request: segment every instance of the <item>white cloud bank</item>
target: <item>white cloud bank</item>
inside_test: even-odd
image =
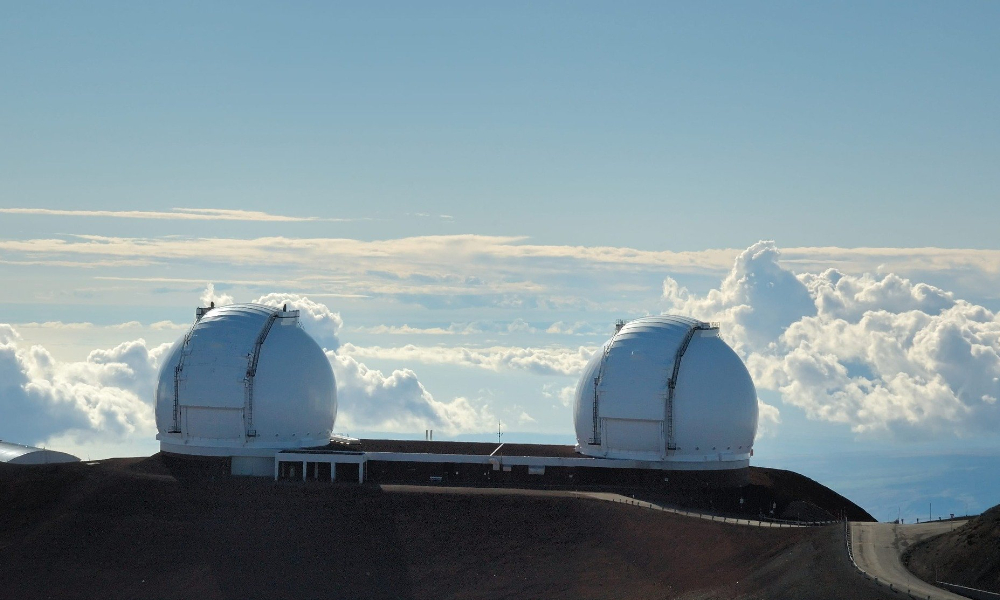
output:
[[[98,441],[105,445],[130,445],[141,439],[152,439],[155,429],[152,407],[153,388],[160,359],[167,348],[166,344],[151,348],[141,339],[120,344],[109,350],[94,350],[84,362],[58,362],[41,346],[21,347],[19,334],[9,324],[0,324],[0,420],[0,439],[23,443],[44,445],[54,436],[62,437],[64,443],[79,444]]]
[[[359,428],[369,430],[413,433],[430,428],[451,435],[462,432],[480,432],[488,429],[496,420],[487,404],[478,405],[463,397],[458,397],[449,402],[437,401],[419,381],[415,373],[409,369],[397,369],[387,376],[378,370],[371,369],[350,356],[327,351],[337,380],[339,408],[336,428],[340,431],[349,431]]]
[[[570,407],[574,404],[575,396],[576,384],[560,387],[553,383],[543,384],[542,393],[543,397],[553,399],[557,399],[563,407]]]
[[[347,351],[350,344],[342,345],[340,339],[343,321],[339,313],[332,312],[326,305],[297,294],[273,293],[258,298],[253,302],[273,306],[287,306],[289,310],[300,310],[300,323],[324,348],[333,368],[338,390],[338,413],[336,427],[338,431],[363,430],[401,432],[415,432],[431,427],[447,435],[471,431],[480,431],[494,419],[486,406],[476,407],[467,399],[460,397],[448,402],[439,401],[420,383],[415,372],[409,369],[396,369],[387,375],[360,362]]]
[[[7,261],[17,257],[39,264],[60,264],[70,258],[88,257],[87,264],[104,259],[110,267],[121,261],[194,261],[227,265],[270,265],[302,267],[313,273],[331,270],[356,273],[374,270],[405,278],[414,275],[454,278],[451,283],[482,283],[480,277],[485,269],[522,273],[528,266],[547,275],[565,273],[567,266],[579,270],[618,270],[624,266],[689,273],[724,272],[741,250],[728,248],[681,252],[640,250],[626,247],[541,245],[528,243],[527,237],[462,234],[367,240],[344,238],[300,238],[277,236],[250,239],[234,238],[122,237],[90,235],[69,235],[64,238],[0,239],[0,251],[9,254]],[[994,279],[1000,271],[1000,250],[933,248],[867,248],[805,247],[784,249],[783,264],[799,273],[834,266],[853,273],[883,269],[899,272],[942,272],[967,271]],[[191,209],[174,209],[187,211],[162,213],[165,218],[234,218],[256,220],[313,220],[313,217],[288,217],[248,211],[217,211],[211,214],[196,213]],[[30,211],[39,214],[55,214],[49,209],[7,208],[0,212]],[[125,217],[129,211],[110,211]],[[65,211],[76,215],[88,211]],[[438,286],[449,281],[434,281]]]
[[[338,393],[338,413],[336,427],[338,431],[362,430],[396,432],[416,432],[430,427],[447,435],[485,430],[494,419],[487,405],[475,406],[471,400],[459,397],[449,402],[438,401],[419,381],[415,372],[409,369],[396,369],[387,375],[362,363],[348,351],[350,344],[342,345],[340,338],[343,322],[340,314],[332,311],[325,305],[298,294],[272,293],[257,298],[253,302],[273,306],[287,306],[290,310],[300,310],[300,323],[324,348],[334,370]],[[374,355],[379,358],[393,358],[389,356]]]
[[[380,325],[369,327],[357,327],[354,331],[372,334],[383,335],[463,335],[499,334],[504,335],[522,333],[537,333],[537,328],[520,318],[507,322],[480,320],[461,323],[452,322],[446,327],[415,327],[405,324],[401,326],[389,325]],[[553,333],[551,326],[547,332]]]
[[[0,439],[35,445],[53,445],[66,451],[105,453],[111,455],[133,454],[139,446],[151,447],[156,431],[153,407],[155,385],[161,361],[170,344],[148,347],[143,339],[125,342],[110,349],[92,351],[84,362],[60,362],[41,346],[24,347],[14,326],[0,323],[0,435]],[[435,399],[410,369],[398,369],[386,375],[341,352],[339,334],[343,324],[340,315],[302,295],[274,293],[257,298],[254,302],[300,310],[301,325],[325,347],[337,381],[339,406],[337,429],[406,432],[432,428],[447,435],[489,430],[497,419],[485,402],[459,397],[447,402]],[[210,284],[204,293],[221,304],[233,299],[221,298]],[[91,324],[77,324],[88,330]]]
[[[230,294],[257,295],[262,286],[308,294],[310,298],[361,297],[451,311],[464,308],[517,308],[563,315],[613,310],[633,313],[648,309],[653,291],[649,283],[665,274],[720,277],[731,267],[740,249],[709,249],[693,252],[653,251],[622,247],[598,247],[531,244],[527,238],[510,236],[446,235],[373,240],[338,238],[301,238],[278,236],[258,238],[116,237],[89,235],[68,235],[49,238],[0,239],[0,267],[74,268],[74,272],[59,272],[65,283],[59,291],[29,282],[25,292],[39,300],[57,295],[72,303],[83,286],[94,301],[116,303],[123,293],[149,294],[148,282],[183,283],[189,279],[161,277],[166,273],[227,273]],[[779,266],[794,273],[816,273],[832,266],[845,273],[892,272],[949,289],[962,289],[968,298],[995,299],[1000,282],[1000,250],[920,248],[805,248],[784,249]],[[595,333],[570,322],[550,325],[551,334]],[[397,333],[418,334],[414,327],[402,327]],[[96,285],[82,269],[95,273]],[[135,283],[111,285],[111,281]]]
[[[597,348],[580,346],[576,348],[556,347],[529,348],[500,346],[481,348],[407,345],[399,347],[362,347],[351,344],[344,344],[343,353],[357,358],[370,359],[383,359],[409,363],[442,364],[479,368],[494,371],[513,370],[526,371],[540,375],[557,375],[578,376]]]
[[[834,269],[796,275],[779,264],[779,251],[773,242],[761,241],[738,255],[733,268],[717,288],[702,296],[692,294],[667,277],[662,294],[673,311],[723,323],[723,336],[744,356],[758,386],[780,392],[783,403],[801,408],[810,418],[848,424],[856,432],[905,438],[934,435],[963,435],[995,432],[1000,422],[1000,319],[987,309],[953,297],[952,293],[891,274],[847,275]]]
[[[772,242],[761,242],[740,253],[718,288],[704,295],[691,294],[668,278],[663,285],[663,296],[673,311],[724,322],[723,334],[745,358],[758,387],[779,391],[784,404],[801,408],[811,418],[847,424],[857,432],[905,437],[994,432],[1000,423],[1000,321],[995,314],[935,287],[890,274],[845,274],[834,269],[794,274],[779,261],[780,253]],[[339,314],[309,297],[288,293],[259,296],[256,301],[301,310],[301,324],[325,347],[337,377],[340,402],[338,429],[411,432],[430,427],[448,434],[492,430],[497,411],[483,400],[458,397],[446,402],[433,397],[410,368],[397,368],[387,374],[364,365],[364,360],[374,359],[408,363],[453,365],[498,371],[517,371],[560,377],[576,377],[594,351],[594,347],[444,347],[440,346],[360,347],[341,341],[344,324]],[[85,361],[58,362],[41,346],[24,347],[13,326],[0,326],[0,438],[36,444],[55,439],[124,444],[136,438],[150,440],[155,432],[151,403],[156,374],[165,346],[149,347],[140,339],[90,353]],[[762,429],[772,429],[781,419],[775,407],[761,405]],[[233,300],[209,286],[204,297],[221,303]],[[545,390],[565,405],[571,388]],[[512,331],[532,327],[520,321],[504,327]],[[559,324],[558,331],[576,331],[577,325]]]
[[[286,307],[290,310],[300,310],[299,320],[305,330],[311,334],[324,349],[337,350],[340,345],[339,335],[343,325],[341,315],[332,311],[324,304],[312,301],[308,297],[296,294],[280,293],[272,293],[257,298],[252,302],[260,304],[277,307]]]

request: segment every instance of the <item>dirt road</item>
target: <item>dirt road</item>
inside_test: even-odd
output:
[[[902,555],[910,546],[923,540],[946,532],[965,523],[965,521],[940,521],[919,524],[901,525],[889,523],[870,523],[850,522],[851,546],[856,564],[861,570],[886,584],[891,584],[894,588],[920,598],[928,598],[932,600],[964,600],[964,597],[931,585],[917,578],[904,567],[901,560]]]

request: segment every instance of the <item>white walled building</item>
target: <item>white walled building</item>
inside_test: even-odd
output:
[[[719,327],[690,318],[675,316],[651,316],[620,324],[617,332],[595,355],[586,367],[575,393],[574,416],[578,453],[594,457],[668,462],[676,470],[710,470],[743,468],[748,466],[757,425],[758,411],[755,387],[742,360],[719,336]]]
[[[624,323],[588,364],[575,393],[574,422],[578,442],[576,447],[391,440],[354,440],[332,435],[338,405],[333,371],[324,352],[299,324],[299,312],[248,303],[197,309],[195,324],[170,350],[161,370],[156,395],[156,418],[161,450],[170,454],[229,459],[232,474],[325,481],[404,481],[502,482],[524,478],[556,484],[642,482],[648,484],[697,479],[735,486],[745,479],[757,426],[757,396],[747,369],[732,349],[718,336],[718,327],[689,318],[672,316],[647,317]]]
[[[160,371],[156,395],[156,419],[161,450],[169,453],[232,458],[233,474],[271,475],[275,456],[279,450],[322,446],[330,442],[337,410],[336,386],[331,366],[321,347],[300,327],[298,311],[253,304],[235,304],[197,309],[196,320],[186,335],[171,348]]]

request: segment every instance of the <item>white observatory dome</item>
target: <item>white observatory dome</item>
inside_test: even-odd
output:
[[[322,349],[299,325],[299,312],[253,304],[230,305],[197,309],[195,322],[185,336],[176,342],[170,350],[161,369],[156,394],[156,419],[161,449],[168,452],[222,456],[272,456],[277,449],[324,445],[329,442],[335,421],[337,406],[335,382],[331,366]]]
[[[624,324],[587,365],[575,393],[574,418],[579,453],[596,457],[668,462],[673,469],[709,470],[747,467],[757,427],[758,410],[756,390],[747,369],[739,357],[719,336],[718,326],[679,316],[657,316],[637,319]]]

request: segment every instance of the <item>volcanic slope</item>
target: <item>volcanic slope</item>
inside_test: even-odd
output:
[[[745,518],[770,517],[796,521],[822,521],[840,519],[845,516],[852,521],[875,522],[874,518],[862,508],[843,496],[815,481],[792,471],[769,468],[750,467],[749,484],[736,490],[698,489],[678,489],[657,491],[638,489],[634,491],[635,497],[679,508]]]
[[[113,598],[485,598],[508,597],[573,598],[881,598],[887,595],[854,571],[846,558],[842,526],[776,529],[729,525],[597,500],[534,494],[390,493],[372,485],[281,484],[259,479],[176,479],[156,455],[147,459],[116,459],[96,465],[76,464],[28,468],[0,464],[0,577],[6,597]]]
[[[905,558],[908,569],[923,580],[934,583],[936,569],[938,580],[959,585],[1000,593],[1000,505],[997,505],[960,527],[915,546],[907,554]]]

